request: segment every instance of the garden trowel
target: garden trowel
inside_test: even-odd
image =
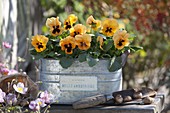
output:
[[[111,102],[111,105],[116,105],[121,104],[123,103],[123,99],[128,96],[132,97],[132,98],[131,102],[128,102],[129,105],[129,103],[132,104],[140,104],[140,102],[138,101],[133,101],[137,99],[138,98],[134,98],[135,91],[136,92],[140,92],[142,94],[141,99],[147,97],[151,97],[156,95],[156,91],[153,90],[149,88],[141,88],[139,89],[137,88],[135,89],[124,90],[120,91],[114,92],[111,94],[105,94],[97,95],[85,98],[82,99],[77,101],[72,104],[74,109],[80,109],[92,107],[96,106],[100,104],[104,104],[108,102]],[[121,98],[117,98],[116,99],[117,95],[121,95]],[[116,102],[120,102],[121,103],[116,103]],[[117,101],[114,100],[117,99]],[[126,102],[125,105],[127,104]]]

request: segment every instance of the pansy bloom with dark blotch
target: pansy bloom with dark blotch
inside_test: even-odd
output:
[[[59,20],[59,17],[56,18],[52,17],[50,19],[49,17],[46,21],[46,26],[51,29],[50,30],[51,35],[56,36],[60,35],[61,33],[62,35],[63,28],[62,30],[61,23]]]
[[[119,29],[119,25],[118,22],[114,19],[107,19],[103,21],[102,24],[101,32],[105,35],[108,36],[113,36],[115,32]]]
[[[85,34],[81,35],[77,35],[75,36],[76,44],[80,50],[86,50],[90,48],[91,44],[91,36],[88,34]]]
[[[67,36],[67,37],[61,40],[60,41],[59,45],[61,46],[61,50],[65,51],[66,54],[72,54],[73,53],[73,49],[76,47],[75,42],[75,38],[70,36]]]
[[[47,43],[49,39],[46,37],[42,35],[36,35],[32,37],[32,42],[31,43],[34,47],[37,52],[41,52],[45,50],[46,48]]]
[[[90,26],[92,29],[96,31],[97,30],[101,27],[101,21],[99,20],[95,20],[92,15],[88,17],[86,21],[86,24]]]
[[[65,30],[69,30],[72,26],[69,19],[66,19],[64,22],[64,28]]]
[[[77,16],[73,15],[75,14],[70,14],[66,20],[64,22],[64,29],[66,30],[68,30],[73,26],[74,22],[75,24],[78,19]]]
[[[70,36],[75,37],[77,35],[81,35],[86,33],[86,27],[84,25],[80,24],[76,24],[73,28],[70,29]]]
[[[130,43],[128,38],[129,36],[129,34],[124,30],[125,31],[120,31],[120,30],[116,32],[113,37],[115,48],[116,48],[120,50],[124,48],[124,47],[129,45],[129,43]]]

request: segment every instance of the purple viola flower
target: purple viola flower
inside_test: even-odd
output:
[[[7,42],[3,42],[3,46],[6,48],[11,48],[11,44],[10,44]]]
[[[29,105],[29,108],[33,110],[34,111],[39,111],[40,110],[40,106],[37,101],[31,101]]]
[[[40,98],[44,100],[46,102],[44,103],[49,103],[53,102],[54,96],[46,91],[40,93]]]
[[[1,90],[3,89],[0,89],[0,103],[3,103],[4,101],[4,99],[6,95],[6,93]]]
[[[10,70],[9,71],[8,75],[15,74],[19,73],[18,72],[17,70],[12,69]]]
[[[8,105],[15,105],[17,103],[17,99],[15,94],[9,93],[6,97],[6,101]]]
[[[4,75],[8,75],[9,71],[9,69],[7,68],[1,68],[0,71],[1,74]]]
[[[46,106],[45,101],[44,99],[38,98],[37,97],[36,101],[39,105],[41,107],[45,107]]]
[[[16,86],[16,84],[13,85],[13,89],[14,88],[16,92],[23,94],[27,94],[26,93],[28,89],[28,88],[23,86],[25,85],[21,82],[18,82]]]

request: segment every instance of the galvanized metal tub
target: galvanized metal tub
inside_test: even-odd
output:
[[[91,67],[88,66],[87,62],[79,63],[81,62],[75,61],[72,65],[72,66],[67,69],[62,68],[60,65],[58,60],[48,59],[41,59],[40,62],[40,79],[42,82],[40,86],[40,90],[47,90],[53,94],[55,99],[58,101],[58,104],[71,104],[76,101],[82,98],[91,96],[99,94],[110,94],[113,92],[117,91],[122,90],[122,68],[117,71],[113,72],[109,72],[107,68],[108,64],[109,66],[109,61],[107,60],[100,60],[95,66]],[[57,97],[56,90],[57,86],[61,91],[61,93],[59,97]]]

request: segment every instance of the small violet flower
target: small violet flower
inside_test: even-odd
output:
[[[7,42],[3,42],[3,46],[6,48],[11,48],[11,44],[10,44]]]
[[[0,89],[0,103],[3,103],[4,101],[4,99],[6,95],[6,93],[1,90],[3,89]]]
[[[13,69],[9,70],[9,71],[8,75],[15,74],[19,72],[16,70]]]
[[[36,101],[39,105],[41,107],[45,107],[46,106],[45,102],[46,101],[40,98],[37,98]]]
[[[17,103],[17,99],[15,94],[10,93],[6,96],[6,100],[7,104],[11,105],[15,105]]]
[[[29,105],[29,108],[33,110],[34,111],[39,111],[40,110],[40,106],[37,101],[31,101]]]
[[[8,75],[9,71],[9,69],[7,68],[1,68],[0,71],[1,74],[4,75]]]
[[[54,96],[46,91],[40,93],[40,98],[44,100],[46,104],[47,103],[51,103],[53,100]]]
[[[25,85],[21,82],[18,82],[17,86],[16,84],[13,85],[13,89],[14,88],[16,92],[23,94],[27,94],[26,93],[28,89],[28,88],[23,86]]]

